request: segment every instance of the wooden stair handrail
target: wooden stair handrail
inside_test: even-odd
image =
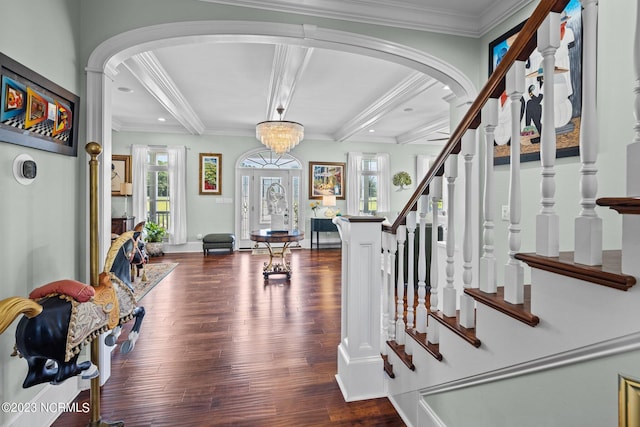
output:
[[[477,129],[481,122],[481,110],[489,98],[498,98],[504,89],[504,79],[508,70],[516,60],[524,61],[530,56],[537,44],[537,31],[549,13],[553,12],[560,13],[565,7],[569,0],[541,0],[539,4],[523,26],[514,42],[487,81],[456,128],[440,153],[390,228],[391,232],[395,234],[399,226],[404,222],[407,215],[416,206],[421,195],[428,194],[428,187],[434,176],[442,175],[446,159],[452,154],[456,154],[460,151],[461,139],[465,132],[470,129]]]

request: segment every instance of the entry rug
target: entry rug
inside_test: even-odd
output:
[[[140,273],[140,277],[136,277],[133,284],[134,288],[134,295],[137,301],[141,300],[146,294],[179,265],[177,263],[154,263],[150,264],[146,264],[144,268],[146,270],[147,282],[142,282],[142,272]]]

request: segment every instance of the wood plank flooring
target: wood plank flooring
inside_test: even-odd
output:
[[[389,426],[405,426],[387,398],[345,403],[335,379],[337,350],[340,338],[340,249],[318,250],[293,250],[292,259],[293,276],[288,284],[284,276],[271,276],[267,283],[263,280],[261,269],[268,256],[239,252],[232,254],[168,254],[162,257],[152,258],[152,262],[179,262],[179,266],[140,301],[147,313],[134,352],[124,355],[114,350],[111,379],[102,387],[102,418],[107,421],[122,420],[126,426]],[[89,414],[65,413],[53,425],[57,427],[88,425]],[[81,393],[77,400],[82,403],[89,400],[88,391]],[[124,339],[130,328],[128,324],[118,342]]]

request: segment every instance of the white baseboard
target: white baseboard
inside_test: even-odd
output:
[[[48,384],[29,402],[15,403],[22,406],[15,408],[17,412],[13,418],[9,419],[6,425],[8,427],[19,427],[50,426],[64,411],[75,411],[87,413],[87,423],[90,417],[88,403],[75,405],[70,405],[80,392],[79,383],[79,377],[73,377],[58,385],[54,385]]]

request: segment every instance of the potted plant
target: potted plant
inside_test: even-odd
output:
[[[393,177],[393,185],[396,186],[400,187],[397,191],[401,191],[405,189],[405,186],[411,185],[412,181],[410,176],[407,172],[403,171],[396,173]]]
[[[147,243],[146,246],[146,250],[149,256],[155,256],[164,255],[163,248],[163,238],[166,234],[166,229],[158,224],[151,221],[147,221],[145,225],[145,229],[146,235],[145,239]]]

